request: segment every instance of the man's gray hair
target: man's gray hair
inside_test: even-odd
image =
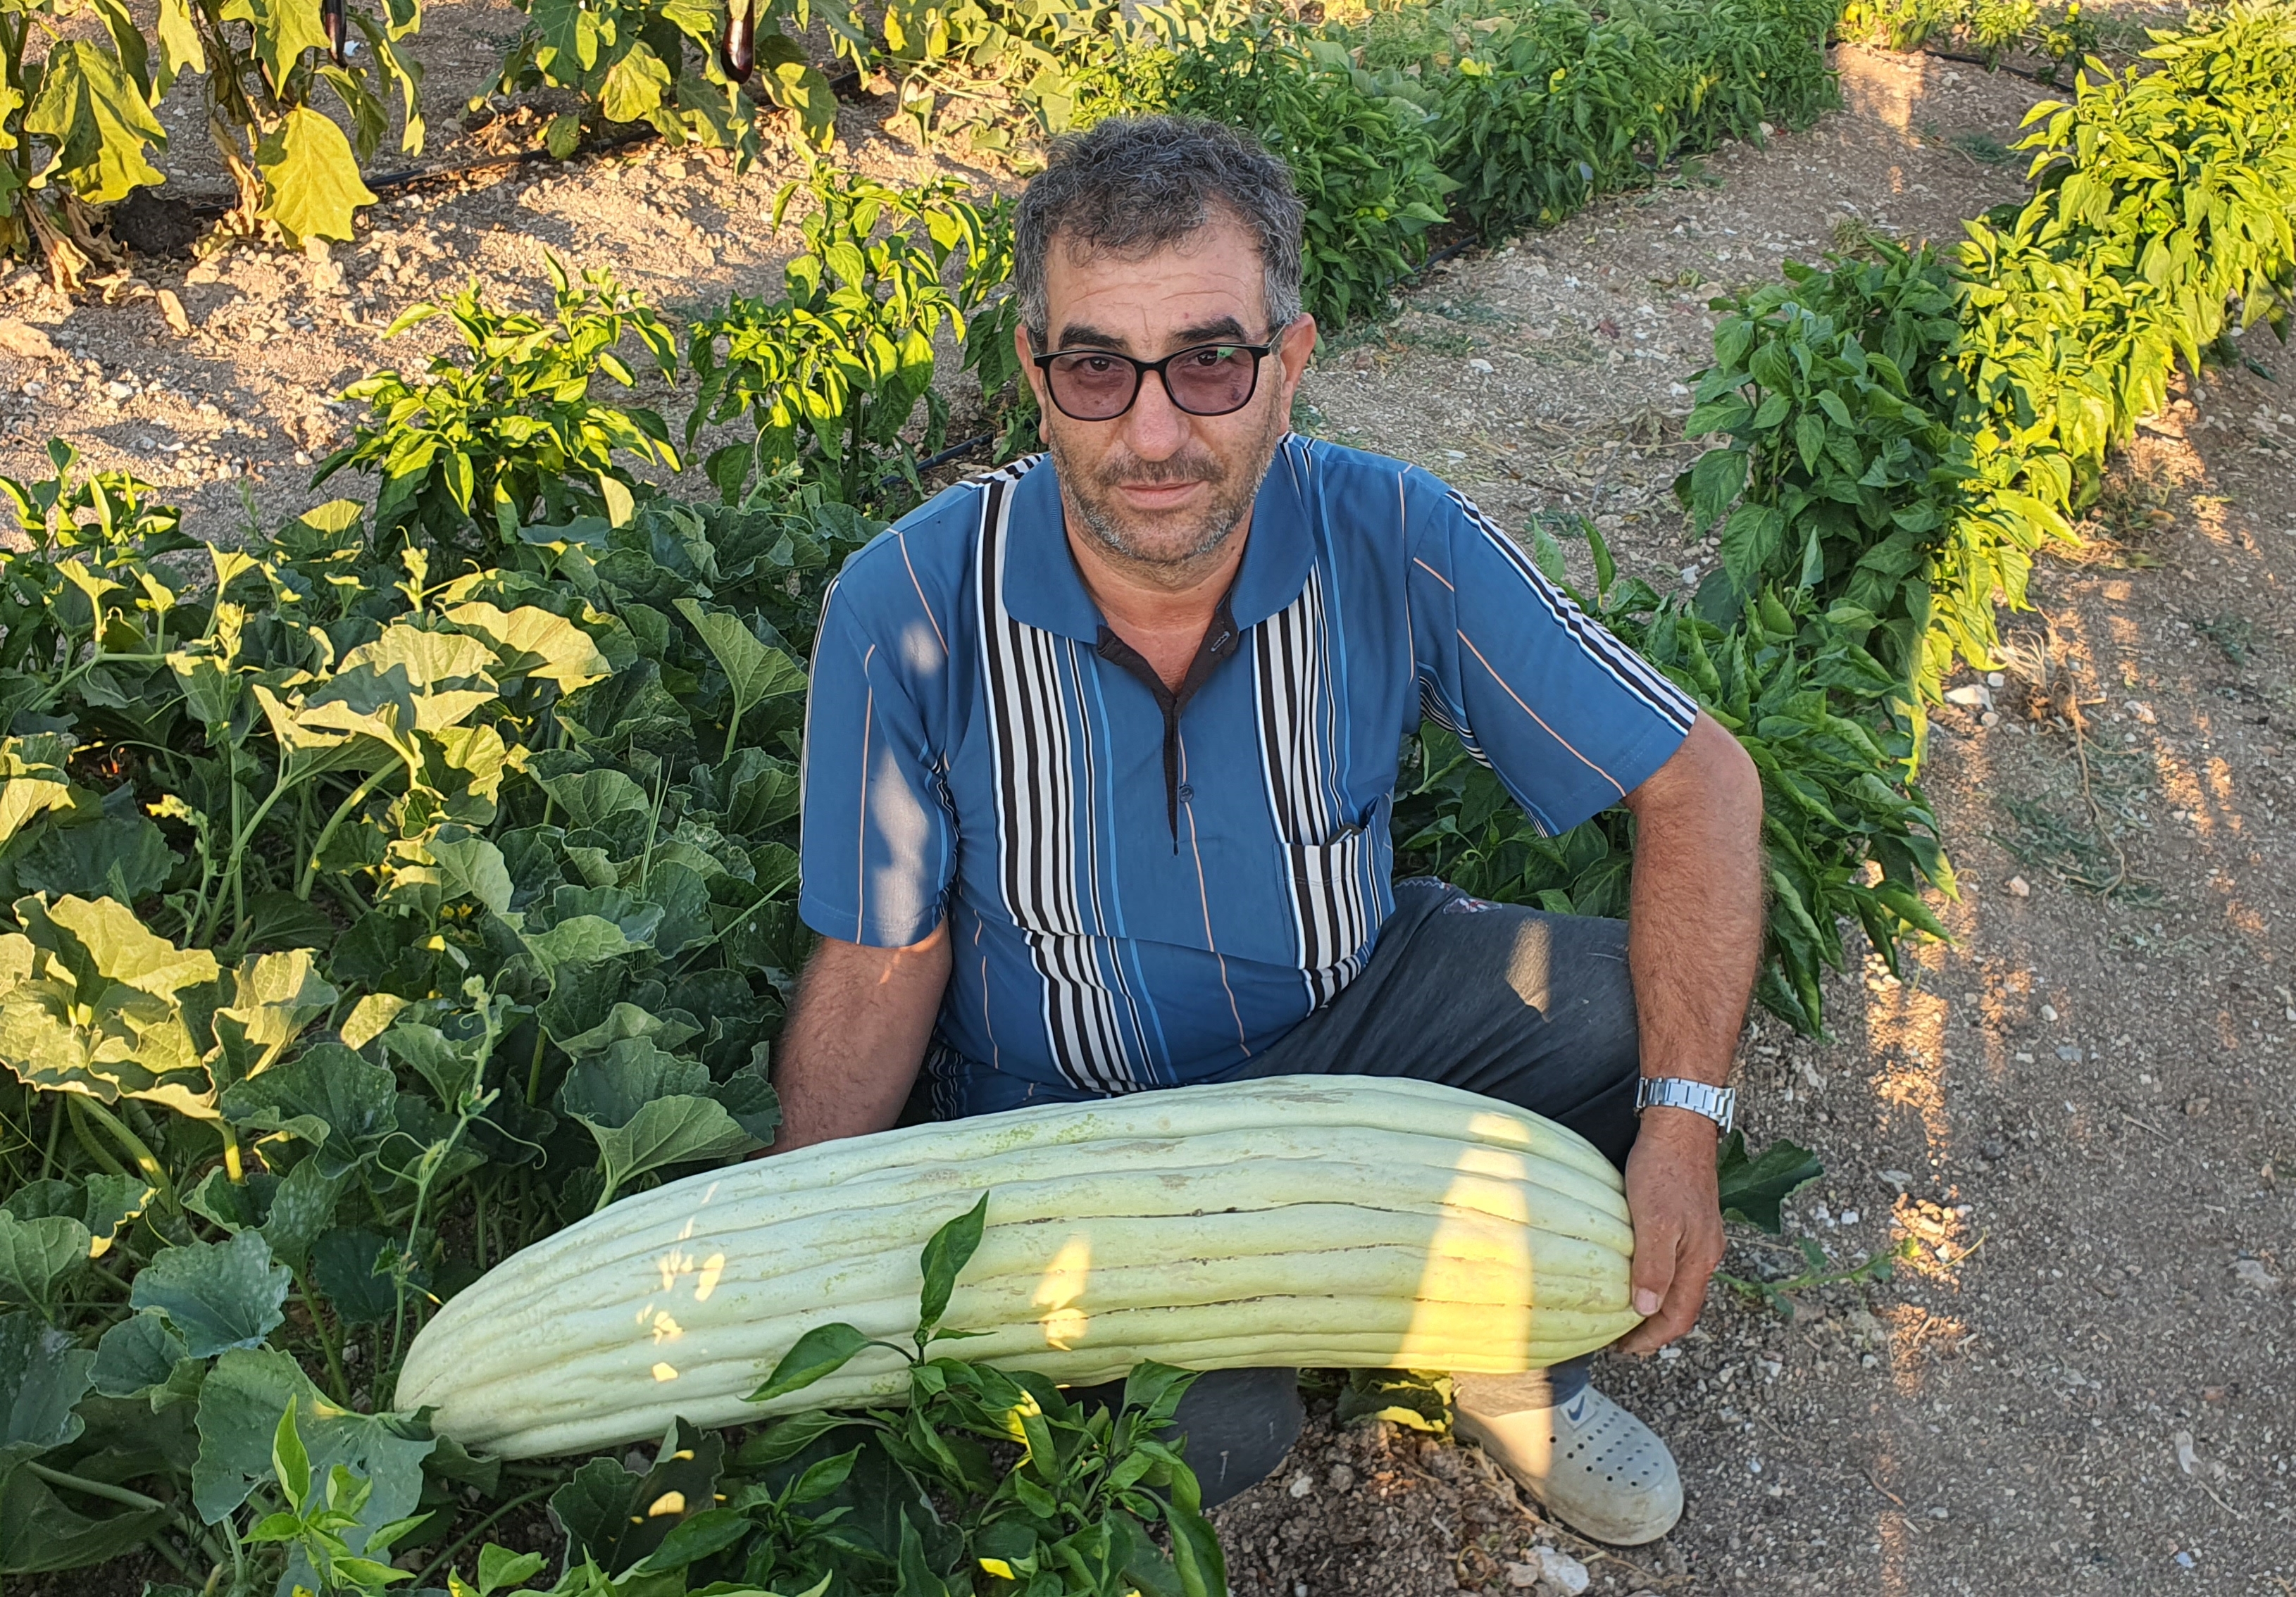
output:
[[[1028,184],[1016,214],[1014,279],[1025,326],[1036,348],[1044,350],[1049,335],[1045,262],[1054,241],[1086,257],[1103,252],[1136,258],[1189,237],[1210,221],[1215,205],[1227,211],[1254,236],[1263,267],[1266,305],[1271,328],[1285,325],[1300,315],[1302,206],[1286,165],[1246,135],[1208,119],[1158,115],[1108,119],[1085,133],[1055,141],[1047,168]]]

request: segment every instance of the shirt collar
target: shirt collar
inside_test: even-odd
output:
[[[1062,499],[1050,457],[1019,479],[1008,524],[1003,595],[1007,612],[1025,625],[1097,646],[1103,618],[1082,582],[1066,539]],[[1287,608],[1302,592],[1316,556],[1304,491],[1311,463],[1304,440],[1286,435],[1256,496],[1243,556],[1231,591],[1231,607],[1235,625],[1246,629]]]

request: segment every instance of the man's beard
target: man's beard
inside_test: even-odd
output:
[[[1055,432],[1047,441],[1058,478],[1080,521],[1106,552],[1128,563],[1171,571],[1183,570],[1218,552],[1250,512],[1283,430],[1271,409],[1267,428],[1233,463],[1226,463],[1197,443],[1164,460],[1148,463],[1123,451],[1103,458],[1089,471],[1076,463]],[[1198,513],[1182,520],[1134,518],[1124,510],[1118,492],[1126,484],[1198,482],[1210,487],[1209,502]]]

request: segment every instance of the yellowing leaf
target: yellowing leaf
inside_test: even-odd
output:
[[[358,208],[374,203],[376,197],[362,182],[349,142],[340,127],[317,111],[303,105],[290,111],[278,128],[260,141],[256,161],[265,178],[266,201],[260,215],[275,223],[294,244],[313,237],[348,241],[354,237],[354,217]]]
[[[570,693],[607,676],[612,668],[587,634],[565,618],[531,605],[507,613],[486,602],[471,602],[447,610],[446,618],[457,627],[487,639],[496,649],[498,674],[505,677],[518,675],[555,682],[562,692]]]
[[[72,748],[67,741],[51,735],[37,739],[10,738],[0,743],[0,845],[4,845],[41,812],[72,808],[71,790],[62,763]]]
[[[52,175],[61,175],[83,201],[106,205],[122,199],[137,187],[160,184],[165,176],[144,157],[147,146],[165,147],[168,135],[117,57],[90,41],[58,43],[50,52],[38,91],[24,117],[25,132],[52,140],[57,147],[47,168],[33,181],[36,186]]]
[[[640,41],[609,67],[597,94],[601,110],[609,121],[629,122],[645,119],[660,110],[674,79],[659,55]]]

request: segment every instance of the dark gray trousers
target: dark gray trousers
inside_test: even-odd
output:
[[[1583,1135],[1620,1168],[1635,1137],[1634,1088],[1639,1071],[1638,1034],[1623,921],[1559,915],[1478,900],[1442,882],[1423,878],[1398,884],[1396,913],[1384,923],[1373,959],[1357,979],[1259,1057],[1222,1080],[1308,1074],[1388,1076],[1434,1081],[1475,1092],[1555,1120]],[[1277,1468],[1304,1421],[1294,1370],[1251,1369],[1206,1372],[1184,1396],[1174,1420],[1209,1505],[1235,1495]],[[1579,1358],[1546,1372],[1554,1402],[1568,1402],[1587,1386],[1588,1359]],[[1121,1382],[1071,1395],[1111,1405],[1120,1400]]]

